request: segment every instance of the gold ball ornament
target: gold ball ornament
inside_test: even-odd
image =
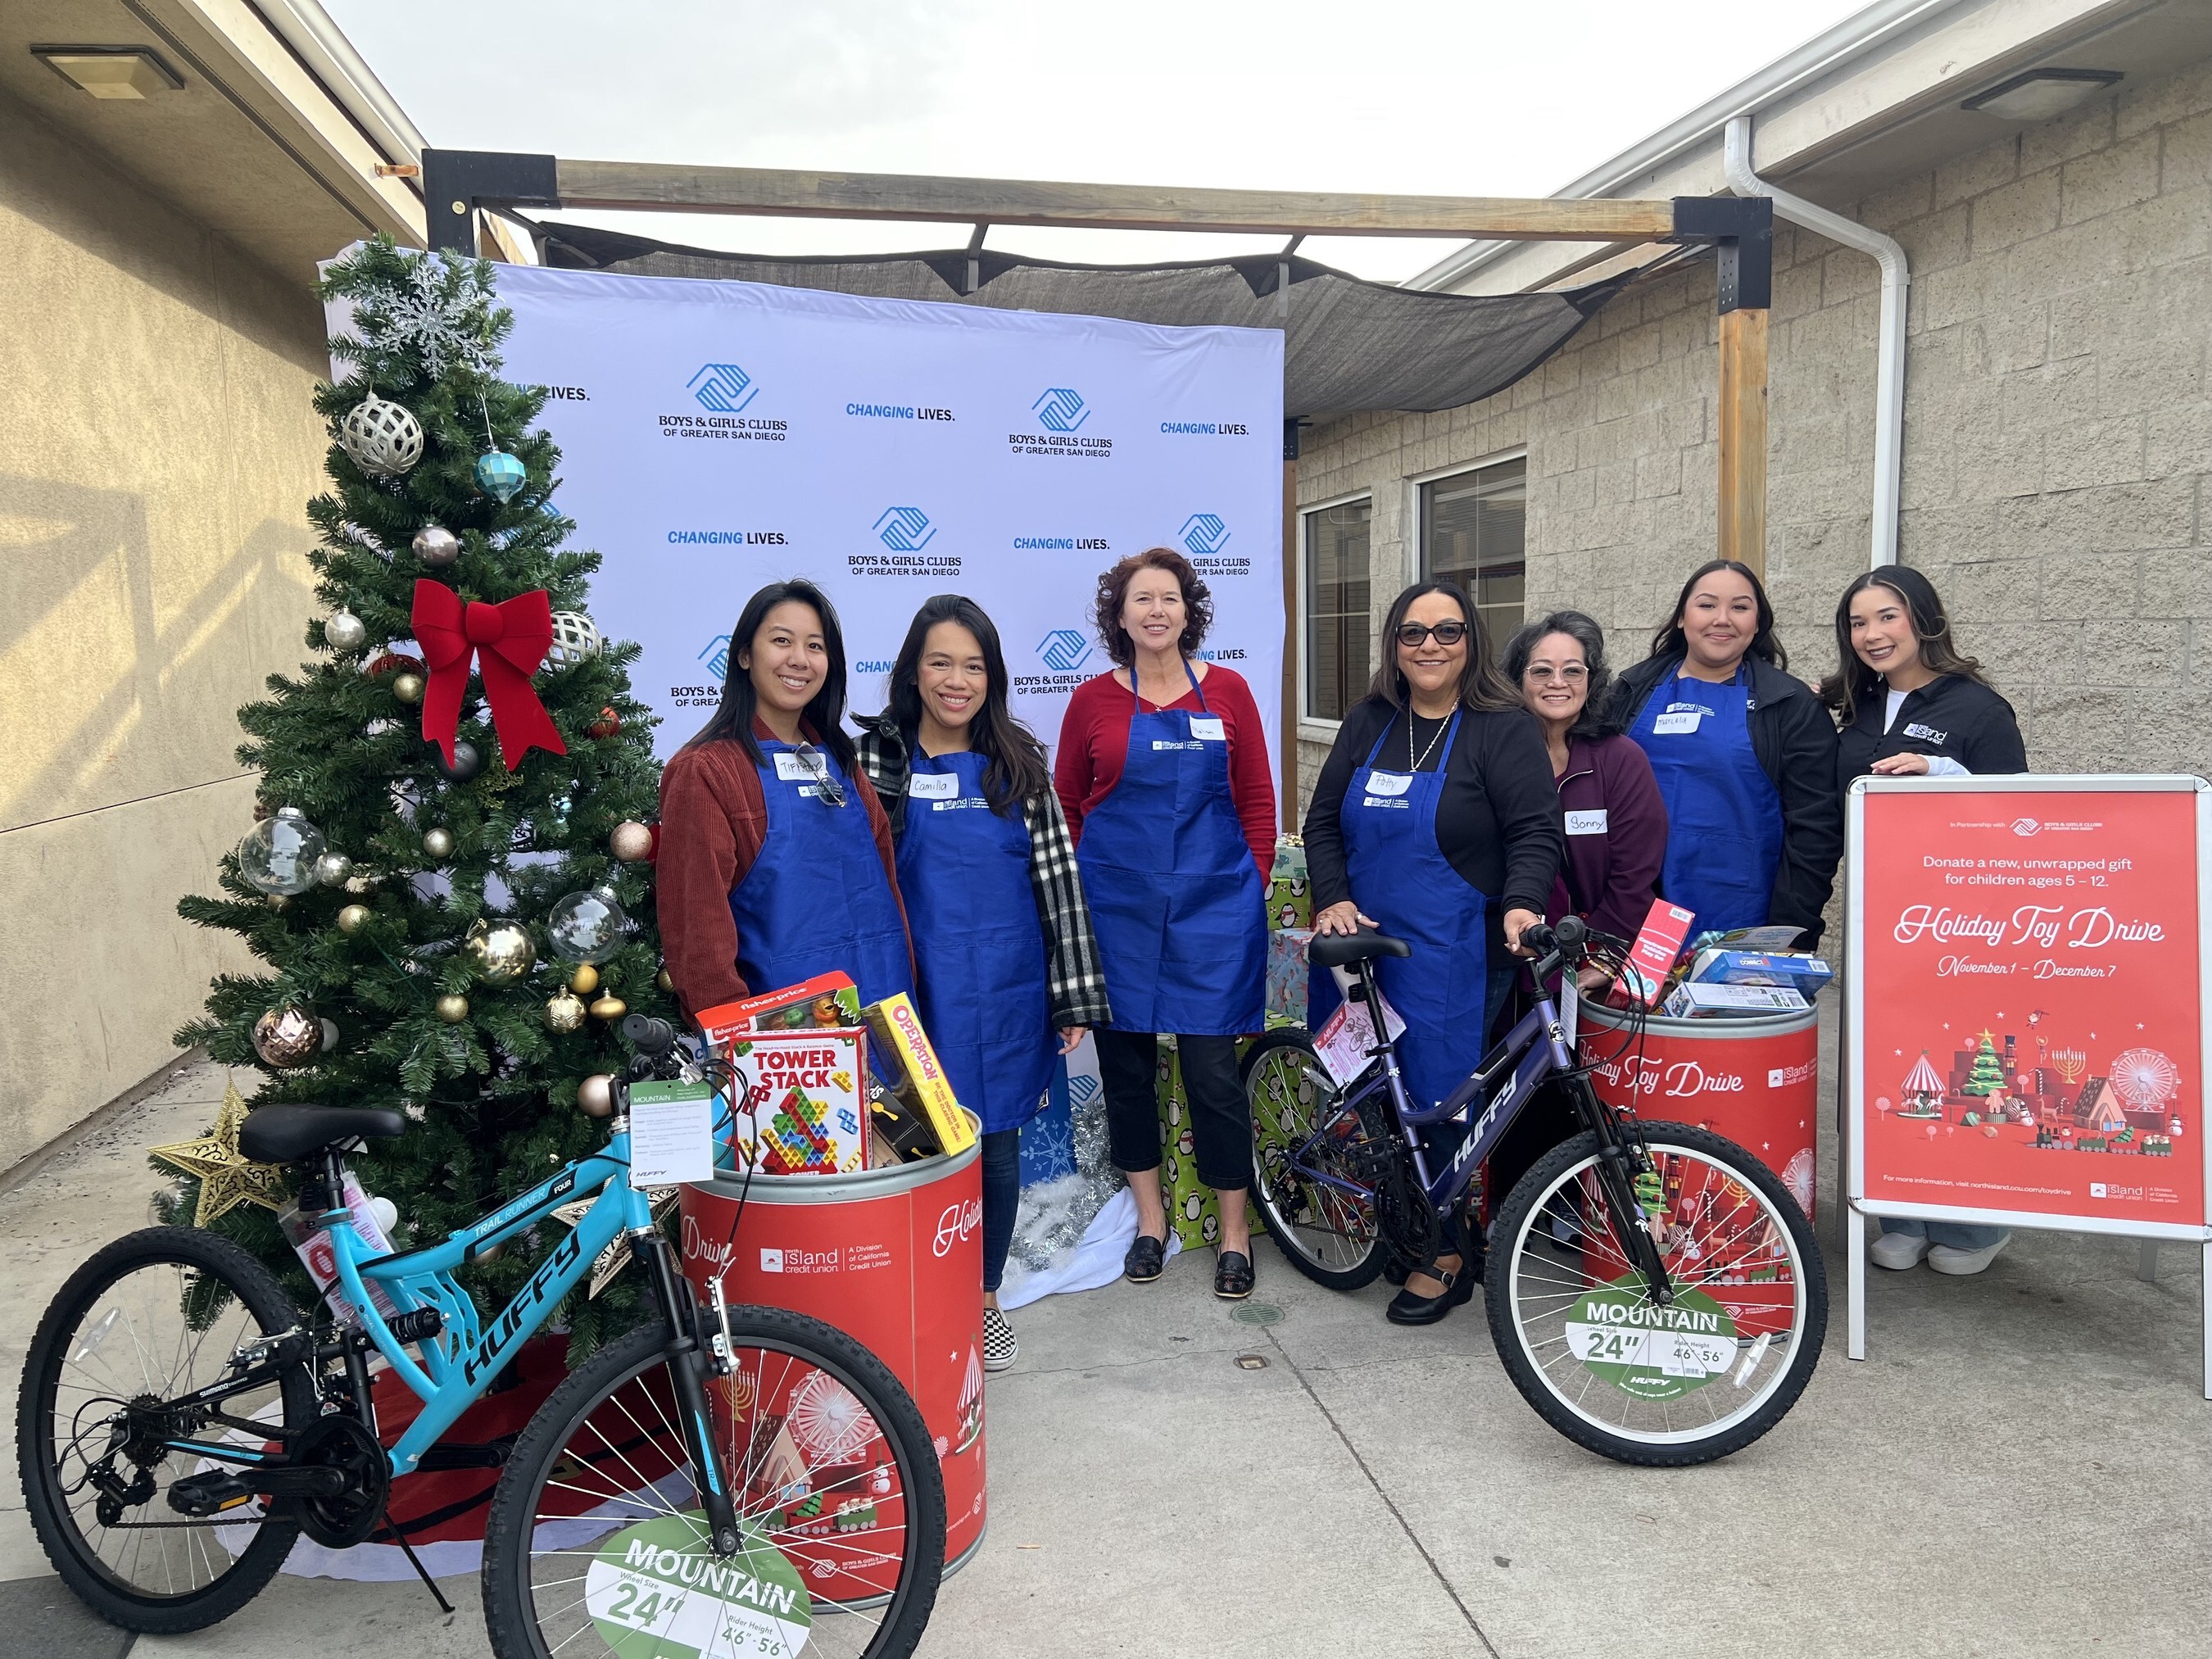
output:
[[[495,924],[479,921],[470,929],[462,948],[488,984],[509,985],[526,976],[536,962],[535,947],[526,929],[514,921],[501,921]]]
[[[659,990],[665,994],[673,994],[676,988],[672,975],[664,966],[655,975],[655,984]]]
[[[611,1073],[587,1076],[578,1085],[577,1108],[587,1116],[601,1118],[611,1115],[614,1109]]]
[[[402,703],[410,705],[419,703],[424,695],[425,683],[423,677],[411,672],[403,672],[395,676],[391,682],[391,689],[395,698]]]
[[[269,910],[280,912],[288,908],[291,902],[289,896],[282,894],[270,894],[264,896],[264,904]]]
[[[367,906],[357,904],[349,904],[340,909],[336,918],[337,925],[343,934],[351,936],[358,933],[369,920],[372,914]]]
[[[454,847],[454,840],[450,831],[441,827],[434,827],[423,834],[422,845],[425,854],[434,859],[442,860],[451,855]]]
[[[646,860],[652,851],[653,832],[646,824],[634,821],[626,821],[617,825],[610,835],[610,848],[615,859],[625,862],[638,862]]]
[[[627,1013],[627,1005],[623,1000],[610,994],[604,994],[590,1005],[589,1012],[595,1018],[610,1023],[621,1019]]]
[[[546,1026],[554,1032],[563,1034],[574,1032],[582,1027],[586,1016],[585,1005],[573,994],[564,989],[547,1001],[543,1018]]]
[[[436,999],[435,1013],[441,1020],[449,1024],[459,1024],[467,1020],[470,1012],[470,1004],[465,997],[457,994],[449,994]]]
[[[295,1068],[309,1063],[322,1050],[324,1033],[321,1021],[306,1006],[294,1004],[267,1011],[255,1023],[252,1033],[252,1046],[264,1062],[276,1069]]]
[[[317,884],[334,888],[344,886],[351,878],[354,865],[349,856],[337,851],[326,851],[314,862],[313,873]]]
[[[568,980],[569,989],[580,995],[589,995],[599,988],[600,975],[596,967],[588,963],[577,965]]]

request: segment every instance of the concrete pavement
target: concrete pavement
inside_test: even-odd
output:
[[[1384,1286],[1343,1297],[1307,1284],[1263,1243],[1258,1295],[1238,1313],[1209,1296],[1210,1254],[1176,1259],[1162,1283],[1049,1300],[1016,1316],[1022,1361],[989,1382],[990,1531],[978,1558],[945,1584],[923,1653],[933,1656],[1497,1656],[1529,1659],[1676,1650],[1709,1656],[2191,1656],[2212,1652],[2212,1405],[2202,1400],[2196,1251],[2169,1246],[2156,1284],[2139,1281],[2133,1242],[2023,1233],[1979,1279],[1875,1273],[1867,1363],[1844,1361],[1838,1228],[1822,1215],[1834,1301],[1827,1354],[1797,1410],[1766,1439],[1722,1465],[1670,1474],[1629,1470],[1589,1456],[1552,1431],[1521,1401],[1492,1353],[1479,1302],[1422,1332],[1383,1322]],[[82,1615],[50,1574],[24,1520],[11,1462],[0,1489],[0,1654],[289,1659],[311,1644],[320,1655],[457,1659],[486,1653],[472,1579],[447,1583],[457,1614],[441,1616],[420,1586],[282,1578],[239,1616],[189,1638],[128,1638]],[[196,1132],[222,1095],[220,1071],[191,1066],[0,1199],[0,1367],[13,1380],[39,1310],[78,1260],[145,1218],[144,1146]]]

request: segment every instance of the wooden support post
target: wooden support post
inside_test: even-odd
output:
[[[1718,556],[1746,563],[1765,580],[1767,435],[1768,310],[1748,307],[1723,311],[1719,317],[1718,431],[1719,458]]]
[[[1298,611],[1299,580],[1296,459],[1285,459],[1284,465],[1282,556],[1285,629],[1282,667],[1279,799],[1279,833],[1297,834],[1299,695],[1302,633]]]

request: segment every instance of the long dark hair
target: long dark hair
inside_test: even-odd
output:
[[[1176,580],[1186,607],[1186,624],[1177,644],[1186,659],[1197,653],[1213,621],[1210,588],[1183,555],[1169,547],[1155,547],[1122,558],[1098,577],[1093,618],[1100,641],[1115,663],[1133,669],[1136,647],[1120,620],[1128,588],[1140,569],[1157,568]]]
[[[1457,689],[1457,702],[1470,711],[1495,711],[1522,708],[1521,698],[1498,672],[1485,631],[1463,589],[1450,583],[1433,581],[1410,585],[1395,598],[1382,627],[1379,662],[1369,693],[1395,708],[1411,706],[1406,676],[1398,666],[1396,634],[1414,600],[1430,594],[1446,594],[1455,601],[1468,628],[1468,657]]]
[[[684,746],[688,747],[722,738],[738,742],[757,766],[765,764],[765,757],[752,732],[758,697],[748,668],[739,665],[740,655],[749,653],[769,612],[781,603],[798,602],[813,608],[820,623],[825,647],[826,670],[822,686],[802,710],[802,719],[813,728],[818,744],[849,777],[858,763],[853,738],[842,729],[846,704],[847,664],[841,626],[834,607],[818,586],[801,577],[763,586],[745,604],[728,637],[728,664],[721,700],[711,719]]]
[[[1687,644],[1681,622],[1688,600],[1701,580],[1711,574],[1728,570],[1741,576],[1749,583],[1755,600],[1757,627],[1746,654],[1764,659],[1777,668],[1787,670],[1788,655],[1773,632],[1773,610],[1759,576],[1750,566],[1738,560],[1717,558],[1702,564],[1690,574],[1680,591],[1668,620],[1656,631],[1649,654],[1652,659],[1666,656],[1687,657]]]
[[[987,689],[981,706],[975,711],[969,730],[969,746],[986,759],[983,789],[991,810],[1005,817],[1016,805],[1024,805],[1049,786],[1044,747],[1027,726],[1011,714],[1008,703],[1010,682],[997,629],[982,608],[966,596],[947,593],[929,597],[915,615],[891,672],[888,714],[896,722],[910,755],[914,753],[923,711],[918,684],[919,666],[931,628],[949,621],[964,629],[976,640],[986,666]]]
[[[1535,647],[1542,639],[1557,633],[1573,639],[1583,651],[1588,673],[1587,696],[1583,711],[1566,735],[1590,741],[1618,734],[1624,727],[1603,714],[1612,677],[1605,659],[1603,630],[1595,620],[1577,611],[1562,610],[1527,624],[1514,635],[1504,652],[1504,673],[1515,687],[1521,688]]]
[[[1904,605],[1918,644],[1920,660],[1936,675],[1955,675],[1987,686],[1988,682],[1978,661],[1960,653],[1955,646],[1947,613],[1933,586],[1922,573],[1908,566],[1889,565],[1862,574],[1846,587],[1838,603],[1835,621],[1838,661],[1836,672],[1821,682],[1818,694],[1845,726],[1855,722],[1860,700],[1880,695],[1885,688],[1884,678],[1861,660],[1851,645],[1850,605],[1856,595],[1876,587],[1887,589]]]

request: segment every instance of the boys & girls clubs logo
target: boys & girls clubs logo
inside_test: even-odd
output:
[[[1031,404],[1029,413],[1038,431],[1008,433],[1011,454],[1105,459],[1112,458],[1113,438],[1082,430],[1093,413],[1079,391],[1063,386],[1046,387]]]
[[[1097,652],[1097,642],[1088,633],[1073,627],[1048,630],[1033,647],[1033,656],[1046,672],[1012,675],[1012,689],[1018,692],[1034,695],[1066,695],[1091,677],[1088,668]]]
[[[739,364],[708,362],[699,367],[684,386],[700,412],[665,412],[656,417],[661,435],[670,438],[700,438],[739,441],[786,441],[789,432],[789,422],[760,412],[750,413],[763,389]]]
[[[924,576],[943,579],[960,576],[963,556],[939,548],[935,552],[927,551],[939,532],[925,510],[914,506],[887,507],[873,522],[871,533],[884,550],[848,553],[848,574],[857,576]]]
[[[1233,533],[1221,515],[1211,513],[1195,513],[1185,521],[1177,537],[1191,557],[1194,570],[1209,576],[1243,576],[1250,574],[1251,562],[1249,556],[1228,555],[1224,550]]]

